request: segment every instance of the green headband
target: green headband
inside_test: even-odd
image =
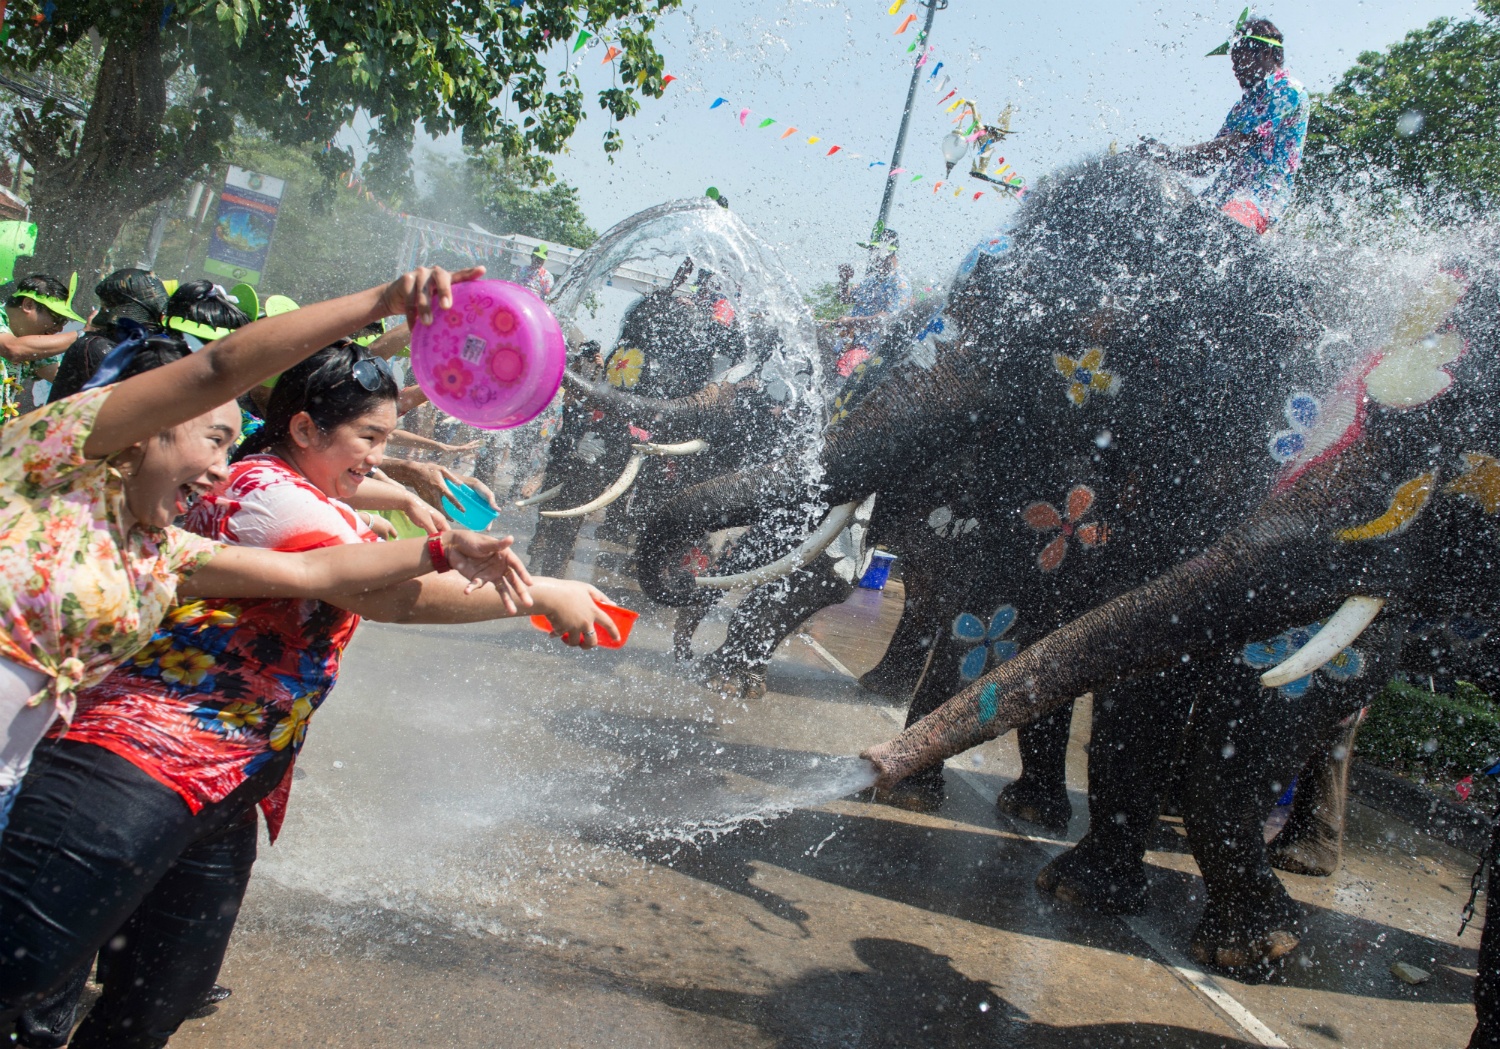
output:
[[[77,314],[71,306],[76,292],[78,276],[75,271],[70,278],[68,295],[67,299],[63,300],[30,291],[16,291],[15,297],[31,299],[56,314],[69,320],[86,323],[85,319]]]
[[[1281,40],[1244,33],[1244,29],[1251,9],[1247,6],[1239,15],[1234,31],[1229,40],[1208,53],[1205,57],[1214,57],[1227,55],[1235,44],[1242,40],[1250,40],[1276,47],[1283,47],[1285,43]]]

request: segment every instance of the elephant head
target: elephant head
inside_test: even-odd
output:
[[[1307,675],[1340,654],[1389,602],[1415,618],[1492,617],[1500,601],[1495,572],[1500,560],[1500,335],[1500,281],[1493,270],[1454,270],[1438,275],[1409,305],[1389,338],[1317,394],[1294,390],[1285,402],[1288,428],[1271,433],[1271,447],[1283,464],[1267,495],[1247,518],[1198,555],[1056,630],[980,679],[899,736],[866,752],[884,786],[1037,717],[1074,696],[1228,646],[1231,651],[1295,625],[1321,621],[1321,631],[1284,663],[1265,672],[1261,683],[1272,688]]]
[[[578,333],[598,309],[605,288],[643,279],[665,253],[681,259],[671,280],[644,295],[626,309],[596,382],[573,368],[565,376],[567,408],[591,414],[597,436],[615,448],[610,467],[623,473],[597,500],[553,515],[580,516],[625,494],[646,456],[706,453],[716,460],[735,455],[748,442],[774,446],[788,427],[768,420],[763,402],[772,386],[804,415],[812,402],[807,389],[816,372],[810,322],[804,323],[805,306],[786,292],[791,283],[772,254],[739,220],[715,205],[705,208],[697,202],[675,202],[631,217],[608,232],[580,261],[556,296],[556,309]],[[764,374],[774,359],[783,364],[797,357],[808,362],[807,368],[781,367],[789,375],[801,375],[801,389],[778,385]],[[750,321],[769,315],[780,318],[772,339],[764,337],[768,326]]]

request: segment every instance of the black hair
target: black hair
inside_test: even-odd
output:
[[[212,281],[198,280],[182,284],[167,302],[164,312],[166,317],[175,317],[216,328],[236,329],[249,323],[251,319],[245,312],[223,297],[221,288]]]
[[[18,281],[6,303],[7,308],[17,308],[24,302],[35,302],[35,300],[21,298],[19,292],[29,292],[62,301],[68,300],[68,285],[55,277],[45,274],[32,274]],[[68,319],[56,314],[52,314],[60,320]],[[42,308],[46,308],[42,303],[35,304]]]
[[[370,357],[363,349],[347,341],[341,341],[319,351],[286,371],[279,377],[266,408],[264,425],[241,444],[232,461],[263,452],[288,439],[292,420],[301,412],[307,412],[319,429],[326,433],[387,403],[395,403],[400,393],[388,369],[378,369],[380,380],[376,390],[368,390],[352,376],[355,362]]]
[[[140,347],[122,371],[116,381],[122,381],[174,362],[190,355],[191,351],[185,341],[174,333],[148,335]]]
[[[147,326],[160,327],[168,302],[168,296],[162,281],[149,271],[136,268],[124,268],[115,271],[98,283],[94,290],[100,302],[100,310],[94,321],[95,327],[109,330],[121,319],[128,319]]]
[[[1242,34],[1234,46],[1234,50],[1270,52],[1279,67],[1284,63],[1284,46],[1267,44],[1263,40],[1249,39],[1254,36],[1279,41],[1285,41],[1282,32],[1268,19],[1252,19],[1245,24]]]

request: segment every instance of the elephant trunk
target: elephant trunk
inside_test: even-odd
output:
[[[728,412],[733,405],[739,389],[735,384],[723,382],[709,384],[692,394],[674,399],[658,399],[633,395],[604,384],[593,383],[569,370],[564,373],[564,383],[570,391],[594,406],[628,417],[636,424],[649,429],[653,425],[667,425],[676,430],[705,429]]]
[[[1190,653],[1222,646],[1241,635],[1246,642],[1286,626],[1287,618],[1307,603],[1312,578],[1320,569],[1317,552],[1320,523],[1334,495],[1321,483],[1273,498],[1246,524],[1197,557],[1061,627],[978,681],[893,739],[866,752],[883,787],[1039,717],[1079,695],[1140,674],[1160,670],[1191,657]],[[1260,585],[1274,568],[1283,585]]]

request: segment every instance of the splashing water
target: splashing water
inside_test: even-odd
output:
[[[496,936],[536,930],[560,899],[597,881],[666,860],[682,849],[707,848],[741,828],[853,794],[873,783],[873,769],[860,759],[764,743],[784,738],[764,707],[750,711],[679,679],[664,653],[667,633],[646,617],[626,651],[588,660],[509,623],[481,636],[457,630],[363,627],[335,697],[319,715],[302,758],[285,833],[276,846],[262,851],[256,874],[286,888],[313,892],[342,908],[380,908]]]

